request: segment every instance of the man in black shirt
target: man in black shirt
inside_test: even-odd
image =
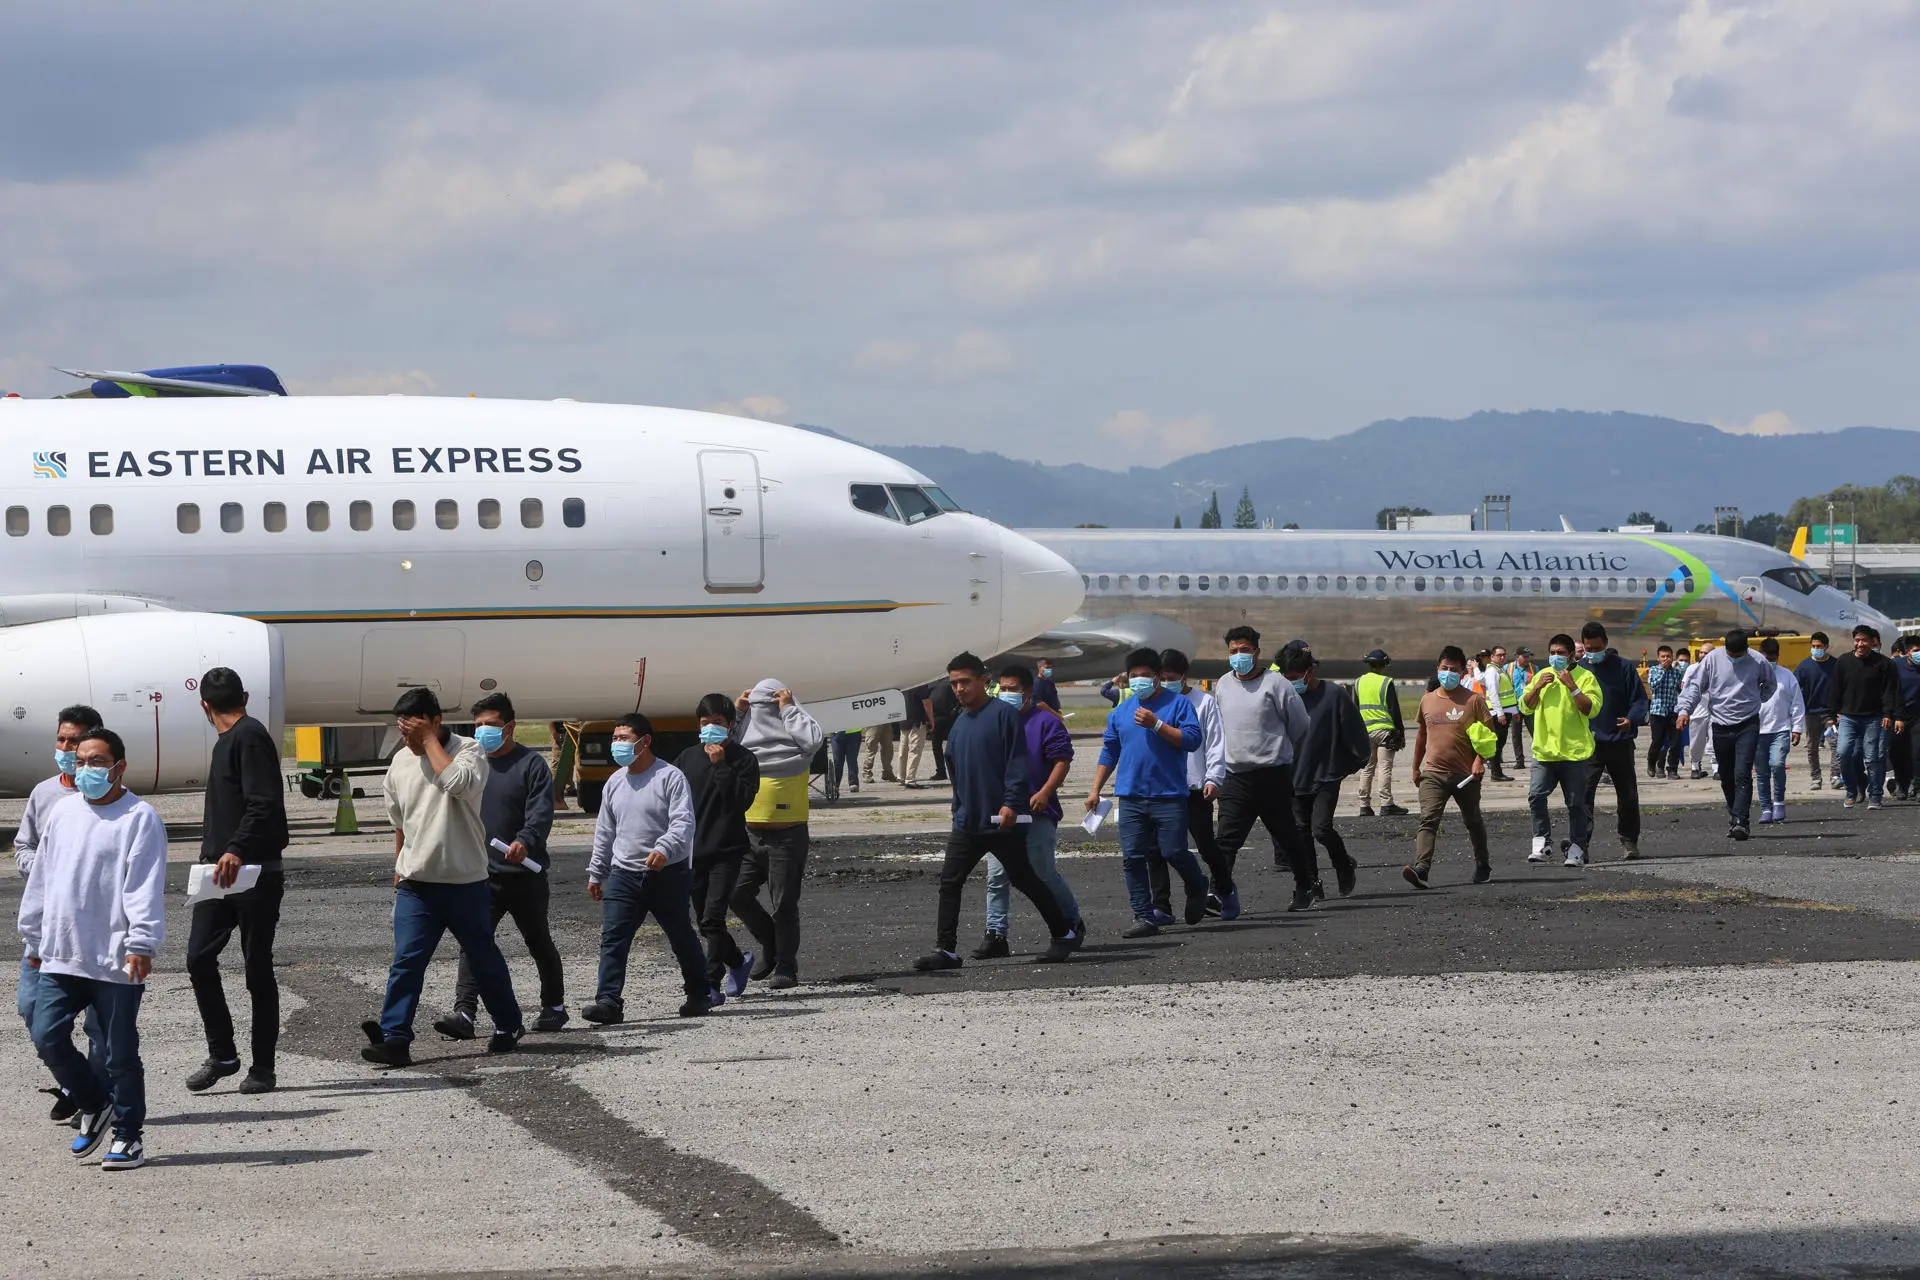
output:
[[[260,865],[259,881],[250,889],[199,902],[193,907],[186,966],[208,1042],[209,1059],[184,1081],[189,1091],[200,1092],[240,1070],[233,1022],[224,995],[218,960],[234,931],[239,930],[246,982],[252,1005],[251,1062],[240,1093],[264,1093],[275,1088],[275,1054],[279,1029],[279,996],[272,951],[284,889],[282,856],[288,837],[279,746],[266,726],[247,714],[248,695],[237,672],[218,666],[204,673],[199,686],[202,709],[220,735],[212,751],[205,792],[201,863],[212,864],[214,884],[224,889],[234,885],[243,865]]]
[[[745,818],[759,791],[760,775],[757,757],[732,736],[736,703],[722,694],[710,693],[697,706],[700,742],[687,748],[674,763],[687,779],[695,814],[692,903],[706,948],[708,979],[713,1007],[745,993],[755,956],[740,949],[727,927],[729,905],[751,846]]]
[[[541,1008],[530,1029],[536,1032],[558,1032],[567,1022],[563,965],[549,925],[549,861],[547,848],[556,806],[554,777],[543,755],[517,743],[515,709],[507,694],[495,691],[473,704],[474,737],[487,757],[488,773],[481,808],[482,825],[488,840],[490,927],[496,930],[501,918],[512,916],[539,974]],[[473,1040],[481,989],[463,949],[458,962],[454,1011],[433,1024],[441,1034],[457,1040]],[[504,853],[491,842],[508,845]]]

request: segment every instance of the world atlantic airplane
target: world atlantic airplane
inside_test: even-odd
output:
[[[1076,567],[1087,595],[1080,613],[1017,651],[1025,657],[1051,656],[1059,680],[1114,675],[1132,647],[1179,648],[1193,656],[1202,675],[1223,673],[1225,630],[1245,622],[1261,632],[1269,652],[1296,636],[1310,642],[1330,678],[1358,675],[1364,653],[1379,647],[1395,657],[1400,671],[1416,672],[1450,642],[1466,648],[1531,643],[1538,653],[1555,632],[1575,634],[1588,619],[1603,622],[1614,647],[1627,656],[1739,627],[1841,636],[1863,621],[1891,640],[1897,632],[1893,621],[1821,582],[1800,559],[1753,542],[1717,536],[1485,532],[1123,531],[1027,531],[1027,535]]]
[[[213,738],[195,694],[197,676],[216,663],[236,668],[254,694],[253,712],[269,724],[342,725],[382,720],[403,688],[430,686],[450,709],[494,689],[510,692],[522,719],[609,718],[641,707],[653,716],[688,716],[700,696],[775,675],[812,703],[901,688],[928,679],[958,650],[1005,651],[1072,614],[1084,596],[1080,574],[1035,542],[965,512],[922,474],[860,446],[802,430],[706,413],[632,406],[409,397],[0,400],[0,796],[20,796],[50,772],[53,719],[64,704],[90,702],[127,741],[135,791],[199,786]]]

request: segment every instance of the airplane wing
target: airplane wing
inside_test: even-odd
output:
[[[82,594],[52,593],[34,593],[14,595],[0,595],[0,628],[23,626],[42,622],[115,613],[142,612],[175,612],[185,609],[179,603],[160,598],[123,594],[86,593]]]
[[[184,378],[161,376],[153,373],[124,371],[89,371],[57,367],[57,371],[91,382],[107,382],[119,387],[131,396],[154,396],[163,391],[184,394],[215,396],[268,396],[276,393],[265,388],[237,383],[223,383]]]

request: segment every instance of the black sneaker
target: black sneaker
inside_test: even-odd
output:
[[[221,1079],[239,1073],[241,1069],[238,1059],[224,1062],[210,1058],[185,1079],[185,1086],[190,1092],[199,1093],[210,1088]]]
[[[1335,866],[1338,892],[1343,898],[1348,896],[1356,889],[1358,862],[1350,857]]]
[[[1183,915],[1186,925],[1197,925],[1204,920],[1206,913],[1206,898],[1204,894],[1190,894],[1185,898]]]
[[[1358,811],[1357,817],[1372,817],[1376,816],[1375,810],[1370,806],[1362,805]]]
[[[551,1007],[542,1009],[533,1023],[531,1030],[538,1033],[549,1033],[561,1031],[570,1019],[570,1015],[564,1007]]]
[[[1287,909],[1290,913],[1311,910],[1314,906],[1316,900],[1311,887],[1303,890],[1296,890]]]
[[[264,1094],[275,1090],[277,1083],[274,1073],[250,1070],[238,1087],[237,1093],[248,1095]]]
[[[112,1108],[110,1103],[103,1103],[99,1109],[91,1112],[81,1111],[76,1114],[78,1135],[71,1141],[70,1152],[75,1159],[83,1159],[94,1153],[109,1136],[112,1118]]]
[[[1218,894],[1209,892],[1205,898],[1204,913],[1207,918],[1220,918],[1222,911],[1222,903]]]
[[[750,975],[751,980],[758,981],[766,979],[774,972],[775,964],[771,948],[764,948],[764,953],[752,969]]]
[[[460,1041],[470,1041],[477,1037],[473,1017],[465,1013],[457,1012],[437,1019],[433,1024],[434,1029],[443,1036],[451,1040]]]
[[[799,985],[797,975],[789,972],[777,972],[767,981],[767,988],[771,991],[791,990]]]
[[[1738,842],[1748,840],[1750,836],[1749,828],[1745,825],[1735,824],[1730,829],[1729,834],[1731,838]]]
[[[1319,880],[1315,880],[1311,887],[1311,892],[1316,902],[1320,902],[1325,900],[1327,896],[1323,883]]]
[[[1403,878],[1417,889],[1424,890],[1430,888],[1427,870],[1417,865],[1407,865],[1403,870]]]
[[[486,1047],[488,1053],[496,1054],[512,1052],[526,1033],[525,1026],[510,1030],[496,1029],[490,1037]]]
[[[924,972],[957,969],[962,967],[963,962],[957,955],[940,949],[936,949],[926,955],[918,958],[913,962],[914,970]]]
[[[583,1007],[582,1016],[586,1021],[600,1025],[611,1025],[624,1021],[623,1006],[608,1002],[603,1002],[596,1000]]]
[[[79,1110],[78,1104],[69,1093],[58,1087],[41,1090],[52,1095],[54,1100],[49,1114],[49,1121],[56,1123],[68,1123]]]
[[[1052,940],[1048,948],[1043,952],[1034,958],[1034,963],[1062,963],[1068,960],[1077,948],[1078,942],[1070,936]]]
[[[983,960],[1008,957],[1011,953],[1006,936],[999,933],[987,932],[982,944],[970,953],[970,959]]]
[[[385,1037],[378,1020],[374,1019],[365,1019],[360,1025],[371,1046],[379,1046],[385,1044]]]
[[[1128,939],[1136,939],[1157,936],[1160,928],[1147,919],[1136,919],[1135,923],[1122,933],[1122,937]]]
[[[704,1017],[709,1014],[712,1008],[710,998],[704,995],[697,998],[690,998],[681,1005],[678,1010],[678,1016],[683,1018]]]
[[[393,1041],[365,1047],[360,1051],[364,1060],[375,1065],[390,1067],[401,1067],[410,1066],[412,1062],[409,1044],[401,1041]]]
[[[1492,867],[1487,864],[1478,864],[1475,869],[1471,882],[1475,885],[1489,883],[1493,879]]]
[[[1406,816],[1409,811],[1405,808],[1396,804],[1388,804],[1380,807],[1378,811],[1381,816]]]

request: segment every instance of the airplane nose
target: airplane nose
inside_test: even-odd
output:
[[[1078,611],[1084,599],[1084,583],[1075,568],[1058,554],[1005,528],[1000,530],[1002,558],[1001,652],[1008,651],[1046,631]]]

